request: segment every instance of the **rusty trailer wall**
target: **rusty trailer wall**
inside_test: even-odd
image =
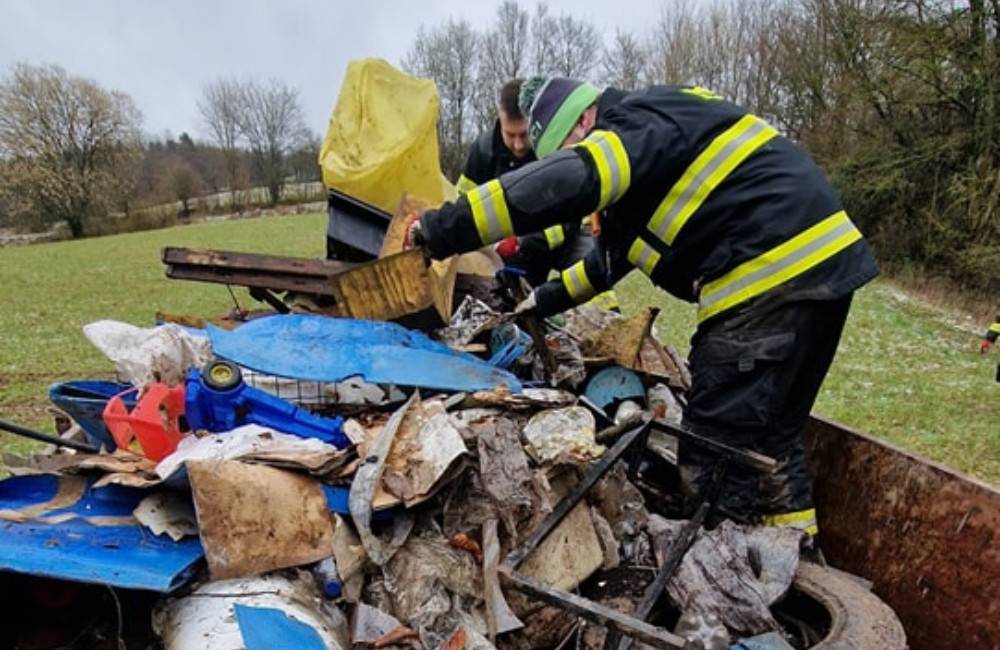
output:
[[[831,564],[874,581],[874,592],[892,607],[904,625],[912,648],[1000,648],[1000,539],[1000,491],[984,483],[827,420],[813,418],[806,432],[806,443],[815,479],[815,490],[823,550]]]

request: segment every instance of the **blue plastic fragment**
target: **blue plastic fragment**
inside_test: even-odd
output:
[[[165,535],[154,535],[137,522],[131,525],[94,525],[83,517],[129,517],[147,491],[120,486],[111,486],[93,489],[91,480],[77,502],[68,507],[48,511],[27,522],[0,521],[0,570],[80,582],[107,584],[115,587],[170,592],[188,581],[203,553],[199,540],[194,536],[175,542]],[[19,510],[50,501],[57,494],[60,478],[53,476],[20,476],[0,481],[0,510]],[[45,523],[36,520],[71,513],[79,516],[60,523]]]
[[[327,499],[329,511],[348,517],[351,516],[349,505],[350,486],[322,484]],[[393,508],[373,511],[372,516],[372,522],[385,522],[392,521],[394,510]]]
[[[513,392],[521,392],[522,386],[516,377],[471,355],[453,350],[419,332],[410,330],[394,323],[303,315],[278,315],[252,321],[230,332],[213,326],[207,327],[215,355],[256,371],[288,378],[311,381],[334,382],[358,376],[371,383],[392,384],[446,391],[466,391],[489,390],[504,386]]]
[[[105,425],[102,416],[104,408],[111,397],[134,387],[129,384],[99,380],[77,380],[68,382],[52,384],[49,389],[49,398],[52,403],[67,413],[80,425],[90,442],[110,450],[116,449],[116,445]],[[135,393],[122,397],[125,404],[130,411],[135,405]]]
[[[645,398],[645,390],[641,379],[636,372],[620,366],[609,366],[596,373],[587,383],[584,394],[590,400],[600,408],[607,411],[608,407],[625,400],[632,399],[644,404]]]
[[[246,650],[326,650],[327,646],[314,628],[307,624],[294,619],[279,609],[257,607],[235,604],[234,610]]]
[[[351,444],[343,431],[343,417],[329,418],[318,416],[287,401],[241,382],[232,388],[220,391],[205,384],[200,369],[192,368],[187,374],[185,386],[185,416],[189,427],[193,430],[206,430],[212,432],[225,432],[246,424],[251,423],[304,438],[316,438],[342,450]]]

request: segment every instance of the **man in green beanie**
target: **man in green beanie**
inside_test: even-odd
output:
[[[456,185],[459,194],[463,194],[503,174],[517,169],[536,160],[528,135],[528,119],[519,107],[519,96],[522,85],[522,79],[513,79],[503,85],[500,92],[495,125],[492,129],[481,134],[470,148],[465,165]],[[549,227],[540,232],[523,235],[510,235],[494,245],[494,249],[504,261],[505,265],[521,269],[532,286],[543,285],[552,270],[560,271],[585,257],[594,247],[589,228],[580,229],[582,224],[578,221]],[[610,290],[592,299],[595,305],[608,309],[618,309],[615,293]]]
[[[697,324],[690,355],[693,381],[684,415],[685,426],[702,435],[778,459],[779,470],[766,476],[739,466],[730,466],[719,494],[718,511],[735,520],[794,526],[813,536],[817,531],[811,484],[800,434],[836,351],[854,292],[879,273],[869,247],[818,167],[799,147],[745,109],[699,87],[655,86],[631,94],[612,89],[601,92],[589,84],[566,78],[532,78],[522,87],[521,106],[529,115],[529,135],[539,161],[473,189],[455,203],[424,213],[411,230],[432,257],[445,257],[517,234],[539,230],[567,217],[602,210],[599,246],[584,260],[563,272],[560,279],[537,288],[522,308],[533,308],[543,316],[562,311],[610,287],[636,268],[673,296],[697,304]],[[682,446],[679,465],[693,504],[701,500],[709,483],[711,461],[696,450]]]

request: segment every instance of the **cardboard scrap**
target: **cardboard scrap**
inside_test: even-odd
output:
[[[589,507],[585,502],[581,502],[568,514],[537,549],[525,560],[520,569],[522,574],[561,590],[572,591],[604,564],[605,556]],[[576,471],[564,471],[551,479],[548,493],[543,495],[547,502],[542,509],[548,509],[569,493],[577,480]]]
[[[628,318],[613,320],[603,328],[584,337],[583,352],[589,356],[612,358],[617,364],[627,368],[634,368],[638,362],[640,350],[645,339],[648,335],[658,312],[657,308],[647,308]]]
[[[329,556],[334,539],[326,496],[319,482],[311,478],[276,468],[233,461],[196,460],[186,462],[198,521],[199,533],[212,579],[217,580],[254,575],[277,569],[312,563]]]
[[[383,487],[409,507],[424,501],[430,497],[447,478],[450,469],[455,466],[457,460],[467,452],[463,438],[455,427],[440,401],[427,402],[416,402],[405,416],[388,457],[382,483]]]

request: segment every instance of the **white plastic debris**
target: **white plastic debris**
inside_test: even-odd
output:
[[[290,618],[311,627],[328,650],[347,650],[338,640],[333,626],[327,623],[322,603],[311,576],[304,574],[302,579],[294,581],[278,574],[250,578],[205,583],[190,594],[181,598],[162,601],[154,610],[152,620],[154,630],[161,640],[165,650],[242,650],[246,647],[235,611],[236,605],[277,609]]]
[[[325,475],[342,465],[349,454],[315,438],[304,438],[271,430],[255,424],[247,424],[227,432],[207,435],[202,437],[188,436],[182,438],[176,450],[161,461],[156,467],[156,474],[164,481],[179,470],[186,461],[201,460],[237,460],[307,471],[315,475]]]
[[[151,328],[142,328],[126,323],[102,319],[84,326],[83,331],[87,339],[114,362],[117,374],[124,380],[136,386],[142,386],[158,382],[174,385],[183,382],[185,374],[190,368],[204,366],[212,357],[210,342],[207,337],[197,336],[175,324],[166,324]]]
[[[595,442],[595,418],[585,407],[570,407],[562,409],[553,409],[540,411],[529,420],[523,431],[528,443],[526,450],[539,463],[562,461],[579,462],[588,462],[601,456],[605,452],[605,447]]]
[[[142,499],[133,512],[133,516],[156,535],[168,534],[175,542],[186,536],[194,536],[198,534],[197,522],[193,505],[189,496],[185,493],[164,491],[154,493]]]

